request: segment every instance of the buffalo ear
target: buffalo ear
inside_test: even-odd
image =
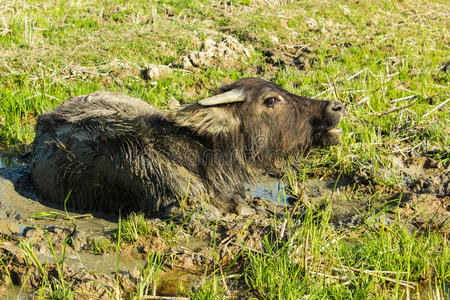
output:
[[[188,127],[202,135],[214,137],[220,135],[225,136],[237,131],[237,130],[240,125],[240,121],[235,112],[235,107],[232,105],[223,105],[237,102],[241,102],[245,100],[243,92],[239,90],[232,90],[199,101],[195,104],[190,105],[180,109],[173,115],[174,122],[179,126]]]
[[[240,121],[230,107],[216,107],[218,106],[207,107],[197,104],[193,104],[179,110],[174,114],[173,119],[178,126],[189,128],[201,135],[213,137],[221,135],[222,136],[226,136],[233,132],[237,131],[240,124]]]

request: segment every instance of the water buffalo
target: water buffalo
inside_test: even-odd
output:
[[[62,204],[71,190],[68,206],[76,210],[109,212],[126,211],[142,211],[149,215],[160,215],[186,196],[209,199],[218,207],[232,207],[233,203],[246,195],[246,186],[265,170],[272,167],[275,161],[283,155],[294,153],[318,140],[325,144],[333,144],[339,140],[340,130],[335,128],[345,113],[344,105],[336,102],[315,100],[292,94],[278,85],[256,78],[244,78],[217,90],[214,96],[183,106],[173,111],[162,111],[141,100],[118,93],[97,92],[84,96],[73,97],[51,111],[43,114],[39,117],[36,136],[32,147],[32,179],[36,187],[45,199]]]

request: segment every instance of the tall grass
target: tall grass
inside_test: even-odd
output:
[[[299,299],[305,296],[312,299],[321,298],[356,299],[402,298],[408,295],[420,298],[425,297],[448,297],[446,289],[450,275],[450,268],[447,263],[450,257],[447,239],[442,235],[430,232],[424,233],[411,232],[397,222],[387,226],[380,223],[366,226],[361,230],[353,232],[350,239],[348,232],[340,232],[330,226],[329,209],[314,211],[310,208],[302,220],[291,220],[293,224],[302,224],[293,228],[287,241],[274,241],[264,240],[264,252],[247,251],[248,263],[243,274],[245,283],[256,297],[267,299]],[[420,281],[428,284],[417,285]]]
[[[47,232],[43,231],[51,251],[52,258],[54,259],[58,276],[56,277],[49,277],[49,269],[46,258],[43,263],[38,257],[31,243],[25,240],[21,241],[20,246],[26,258],[29,259],[30,263],[36,267],[41,277],[41,284],[39,288],[32,293],[39,298],[54,299],[75,299],[76,293],[66,282],[64,275],[64,262],[67,243],[67,238],[63,243],[61,258],[59,259],[54,249],[53,244]],[[26,279],[22,287],[23,287],[27,284]]]

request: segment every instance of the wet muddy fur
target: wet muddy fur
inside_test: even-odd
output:
[[[212,200],[218,209],[229,209],[246,194],[245,186],[256,178],[261,172],[270,168],[275,160],[284,155],[296,152],[318,137],[329,138],[335,142],[339,140],[329,134],[345,113],[344,107],[339,103],[309,99],[291,94],[279,86],[256,78],[246,78],[219,89],[216,94],[222,95],[230,91],[237,91],[243,95],[237,102],[207,106],[197,103],[187,105],[174,112],[161,111],[138,99],[116,93],[98,92],[85,96],[73,97],[52,111],[42,114],[39,118],[32,150],[32,179],[39,192],[49,201],[63,204],[67,194],[72,191],[66,206],[75,209],[87,211],[116,212],[142,211],[149,215],[162,215],[186,196]]]

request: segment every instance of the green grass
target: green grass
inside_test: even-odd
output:
[[[240,271],[236,273],[233,267],[227,269],[217,268],[199,288],[192,290],[191,297],[195,299],[225,299],[238,295],[245,298],[258,299],[401,299],[410,297],[416,299],[443,299],[448,296],[448,285],[450,278],[450,268],[448,264],[450,253],[447,236],[433,232],[410,232],[397,221],[387,225],[380,221],[367,223],[356,229],[337,230],[330,222],[331,207],[327,205],[318,209],[313,209],[311,205],[300,219],[288,215],[286,219],[273,221],[271,234],[264,237],[262,249],[250,249],[243,244],[241,258],[238,263]]]
[[[109,1],[47,1],[4,1],[0,29],[0,146],[24,152],[32,141],[37,117],[69,97],[99,90],[119,91],[140,98],[161,108],[173,97],[181,102],[198,100],[224,81],[250,76],[258,76],[275,82],[300,95],[340,101],[345,104],[349,113],[339,126],[345,131],[342,143],[329,148],[312,150],[297,162],[302,171],[288,174],[292,188],[309,176],[354,175],[363,170],[372,175],[374,183],[391,188],[403,183],[397,172],[384,176],[387,170],[392,170],[394,156],[422,153],[435,149],[441,150],[428,155],[448,166],[449,122],[450,72],[442,67],[450,61],[447,4],[444,0],[422,1],[288,1],[239,0],[233,1]],[[419,298],[431,298],[436,287],[443,298],[450,278],[448,241],[446,234],[430,232],[410,233],[398,221],[388,226],[373,222],[351,232],[333,229],[326,211],[322,215],[308,214],[298,228],[292,225],[289,240],[267,241],[263,252],[246,251],[245,269],[237,280],[214,270],[202,287],[191,291],[192,298],[209,299],[230,297],[229,285],[237,284],[244,291],[261,298],[298,299],[308,294],[310,298],[375,299],[416,295],[417,289],[407,291],[405,285],[421,283]],[[152,63],[169,65],[191,50],[198,50],[206,38],[220,39],[230,34],[252,50],[251,57],[238,59],[232,68],[203,68],[195,72],[177,71],[155,82],[143,80],[138,71]],[[164,228],[150,226],[142,215],[133,215],[121,223],[118,242],[133,243],[145,235],[162,234],[165,240],[176,239],[177,228],[171,224]],[[278,49],[299,44],[301,67],[292,66],[277,68],[267,63],[264,53],[268,49]],[[92,250],[102,253],[113,246],[103,240],[92,243]],[[140,288],[146,289],[152,280],[145,270]],[[53,290],[65,292],[67,287],[61,286]],[[425,292],[423,286],[432,286]]]
[[[450,269],[447,262],[450,258],[447,239],[441,235],[434,233],[419,234],[409,232],[397,223],[387,226],[380,223],[364,226],[363,231],[353,232],[353,237],[349,239],[349,234],[336,231],[329,225],[329,211],[308,211],[301,227],[293,231],[286,243],[265,240],[265,252],[248,251],[248,264],[243,275],[245,282],[255,296],[266,299],[299,299],[308,294],[308,299],[381,299],[403,298],[408,294],[426,299],[433,296],[437,287],[442,298],[445,294],[445,287],[450,278]],[[417,282],[427,283],[418,287]]]
[[[88,93],[100,89],[121,91],[162,107],[171,96],[184,102],[197,99],[226,79],[235,79],[247,76],[259,76],[275,81],[295,93],[340,101],[347,105],[350,116],[340,124],[346,134],[342,143],[328,154],[329,164],[337,163],[335,169],[349,173],[360,167],[382,168],[389,167],[391,154],[397,147],[423,149],[433,146],[443,148],[449,146],[448,131],[448,104],[430,114],[425,115],[448,98],[450,74],[439,69],[450,60],[447,47],[445,2],[435,1],[431,3],[386,1],[379,2],[361,1],[357,4],[345,2],[311,1],[277,1],[270,5],[263,1],[237,1],[226,7],[214,1],[142,1],[118,4],[107,0],[94,5],[87,1],[70,2],[60,1],[57,6],[45,1],[29,1],[23,5],[6,4],[5,21],[7,32],[0,36],[0,51],[4,53],[0,59],[0,142],[4,147],[30,144],[33,139],[35,121],[39,114],[71,96]],[[140,78],[138,70],[151,63],[170,64],[191,49],[199,49],[201,42],[207,37],[218,39],[225,34],[232,34],[254,50],[247,63],[238,63],[230,70],[215,68],[200,69],[198,73],[176,72],[152,85]],[[277,47],[276,39],[281,44],[305,46],[302,58],[308,62],[301,70],[291,67],[260,73],[258,67],[266,68],[263,50]],[[381,116],[375,115],[395,107],[401,107],[414,103],[407,109]],[[185,90],[196,89],[194,94],[185,95]]]
[[[113,240],[118,240],[119,234],[122,241],[132,244],[141,239],[151,236],[159,236],[163,238],[165,242],[173,242],[179,240],[179,229],[176,225],[171,222],[164,223],[164,222],[157,223],[153,223],[146,219],[143,213],[131,213],[126,219],[121,222],[120,227],[120,231],[118,230],[112,236]]]
[[[148,257],[146,266],[140,270],[140,274],[136,289],[136,294],[135,299],[146,299],[145,295],[151,295],[156,296],[157,289],[159,276],[160,272],[165,270],[163,269],[164,261],[161,255],[152,253]]]
[[[122,222],[120,227],[121,231],[116,234],[121,236],[122,241],[129,242],[133,243],[137,241],[140,237],[155,234],[155,228],[148,223],[143,214],[139,214],[131,213],[127,218],[127,219]]]
[[[41,277],[40,279],[41,283],[39,288],[33,291],[33,297],[40,299],[75,299],[76,293],[66,281],[64,277],[64,264],[67,240],[64,241],[61,257],[59,260],[51,240],[47,232],[43,231],[51,251],[51,256],[55,262],[55,267],[57,272],[57,276],[50,276],[49,267],[47,263],[47,259],[43,262],[38,258],[32,243],[23,239],[19,245],[23,252],[25,257],[29,262],[30,266],[36,267]],[[30,273],[22,284],[21,291],[26,286]]]
[[[90,241],[89,245],[90,247],[90,251],[95,254],[104,254],[110,252],[114,248],[112,243],[110,239],[105,238],[101,238],[99,239],[95,239],[91,241]]]
[[[192,290],[189,296],[193,299],[205,300],[222,299],[226,297],[226,289],[223,284],[223,276],[212,275],[209,279],[202,283],[202,287],[196,290]]]

